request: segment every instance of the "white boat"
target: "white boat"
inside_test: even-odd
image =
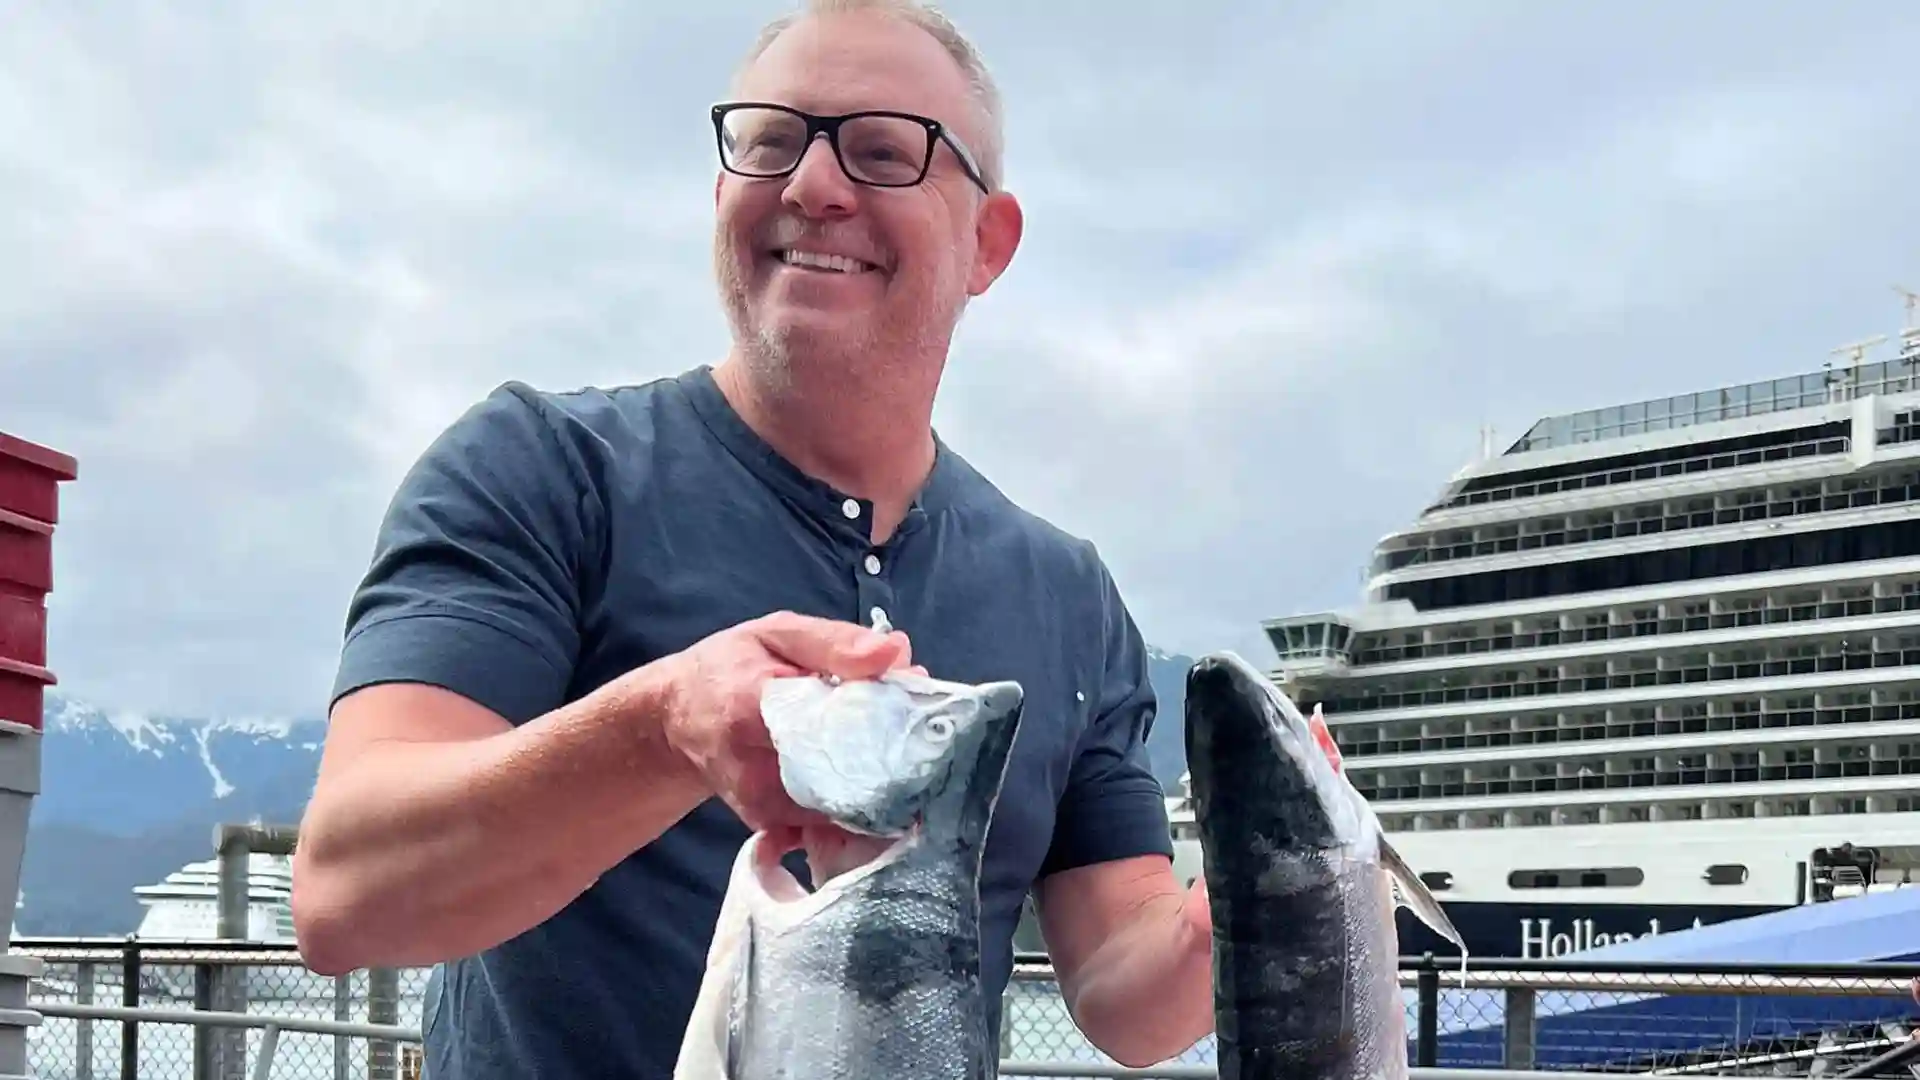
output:
[[[170,941],[209,940],[219,938],[219,862],[212,859],[187,864],[158,883],[133,888],[134,895],[147,909],[135,934],[140,938]],[[291,860],[285,856],[250,853],[246,940],[291,944],[295,939],[290,902],[292,877]]]
[[[1858,345],[1818,372],[1543,419],[1500,455],[1489,444],[1410,524],[1379,541],[1358,606],[1266,622],[1283,686],[1305,710],[1320,703],[1342,749],[1346,768],[1409,863],[1422,873],[1479,955],[1535,958],[1910,882],[1920,859],[1920,336],[1910,322],[1882,360]],[[1183,878],[1200,869],[1189,809],[1172,801]],[[1403,952],[1454,952],[1409,919],[1403,922]]]

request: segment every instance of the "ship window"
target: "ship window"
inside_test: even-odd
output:
[[[1419,879],[1429,890],[1437,892],[1450,889],[1454,877],[1450,872],[1442,871],[1428,871],[1420,874]]]
[[[1704,878],[1709,885],[1720,886],[1743,885],[1748,879],[1749,871],[1746,866],[1738,864],[1718,864],[1707,867]]]
[[[1519,889],[1531,888],[1608,887],[1636,887],[1644,882],[1644,873],[1639,867],[1615,867],[1611,868],[1586,868],[1547,870],[1517,870],[1509,874],[1508,883],[1510,888]]]

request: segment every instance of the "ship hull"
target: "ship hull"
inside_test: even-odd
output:
[[[1770,913],[1789,905],[1748,904],[1724,905],[1618,903],[1589,904],[1441,903],[1467,944],[1470,957],[1477,959],[1549,959],[1637,939]],[[1459,951],[1403,909],[1397,920],[1401,955],[1433,954],[1443,965]]]

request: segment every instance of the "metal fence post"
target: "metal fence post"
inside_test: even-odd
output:
[[[76,1049],[75,1080],[93,1080],[93,1032],[91,1020],[82,1019],[75,1022],[76,1034]],[[76,977],[75,1000],[77,1004],[90,1005],[94,1003],[96,967],[92,961],[82,961],[76,965]]]
[[[1417,1037],[1415,1066],[1434,1068],[1437,1064],[1439,973],[1434,955],[1428,951],[1422,958],[1416,974],[1417,1002]]]
[[[215,1080],[218,1043],[223,1033],[215,1029],[197,1026],[193,1031],[193,1080]],[[193,967],[194,1008],[205,1012],[220,1008],[216,993],[216,972],[211,964],[201,962]]]
[[[140,945],[136,936],[130,934],[125,937],[122,953],[122,1005],[128,1008],[138,1008],[140,1004],[140,985],[142,974]],[[120,1080],[138,1080],[138,1045],[139,1025],[137,1020],[129,1019],[122,1022]]]
[[[398,970],[390,968],[373,968],[368,971],[368,1022],[377,1025],[397,1025],[398,1009]],[[370,1040],[368,1044],[368,1080],[397,1080],[397,1049],[394,1043],[383,1040]]]
[[[1505,1002],[1503,1020],[1504,1048],[1503,1067],[1510,1070],[1533,1070],[1535,1062],[1536,1014],[1536,993],[1530,987],[1510,986],[1505,989]]]
[[[337,1021],[346,1022],[352,1020],[352,976],[348,974],[334,977],[334,1017]],[[334,1080],[350,1080],[351,1044],[349,1039],[343,1036],[334,1036]]]

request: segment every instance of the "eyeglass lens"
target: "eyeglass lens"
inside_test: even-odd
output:
[[[881,186],[911,185],[919,180],[929,158],[929,132],[925,126],[912,120],[887,116],[858,116],[843,122],[837,133],[839,155],[844,168],[854,179]],[[803,117],[781,110],[755,106],[732,109],[722,119],[722,147],[728,167],[744,174],[772,177],[792,170],[808,146],[807,122]]]

